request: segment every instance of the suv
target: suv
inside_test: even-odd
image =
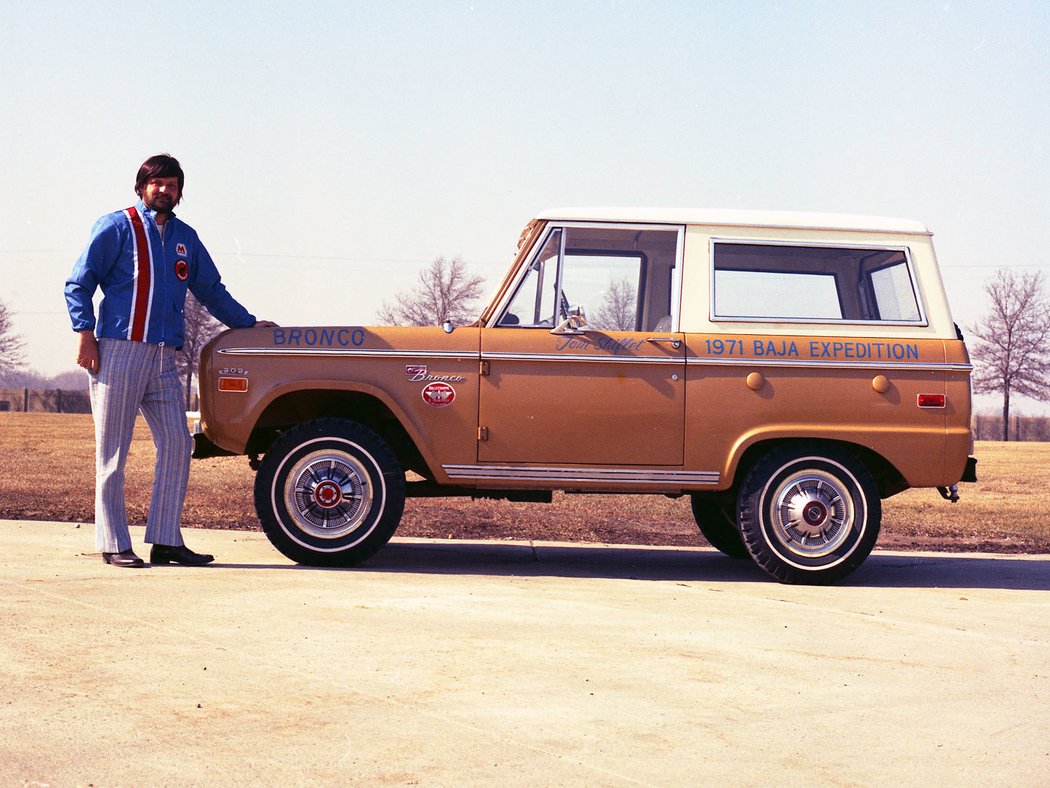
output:
[[[910,487],[934,487],[954,503],[958,482],[976,479],[972,454],[970,359],[945,297],[928,229],[914,221],[852,216],[724,211],[574,209],[545,212],[525,227],[514,263],[477,323],[459,327],[282,327],[227,330],[204,349],[200,369],[202,422],[195,457],[247,453],[257,473],[253,498],[262,527],[275,547],[297,563],[350,566],[369,558],[391,538],[407,497],[453,495],[549,502],[553,492],[689,495],[698,527],[710,543],[729,556],[748,558],[781,582],[825,583],[844,577],[868,557],[880,530],[881,500]]]

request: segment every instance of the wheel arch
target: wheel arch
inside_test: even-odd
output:
[[[352,420],[370,428],[381,436],[393,450],[402,468],[430,476],[429,466],[415,437],[405,425],[405,421],[396,406],[374,392],[355,389],[337,389],[322,387],[311,387],[278,393],[261,410],[249,437],[245,452],[251,454],[264,454],[280,434],[294,425],[319,418],[338,418]]]
[[[877,452],[866,446],[855,442],[818,437],[777,437],[757,441],[746,446],[735,458],[735,464],[730,466],[729,474],[733,481],[731,489],[735,491],[754,465],[764,456],[773,450],[785,446],[804,445],[818,452],[821,446],[849,451],[868,469],[874,479],[880,498],[884,499],[909,488],[908,483],[894,465]]]

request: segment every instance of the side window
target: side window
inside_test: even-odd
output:
[[[869,274],[870,285],[879,319],[887,321],[895,321],[918,322],[921,318],[912,280],[906,262],[892,262],[886,266],[872,270]]]
[[[583,307],[590,329],[602,331],[633,331],[652,330],[662,321],[666,324],[671,311],[671,286],[677,255],[678,229],[627,228],[620,226],[596,227],[573,227],[552,228],[497,324],[501,327],[552,327],[562,321],[573,307]]]
[[[562,233],[561,229],[556,229],[549,235],[540,252],[530,264],[528,272],[497,325],[501,327],[554,327],[555,321],[554,296],[557,286],[558,263]]]
[[[834,277],[826,274],[771,271],[725,270],[716,270],[715,285],[715,313],[717,317],[796,319],[841,319],[842,315]]]
[[[899,249],[798,246],[721,242],[713,244],[713,318],[763,320],[921,322],[922,317],[906,253]]]
[[[562,287],[566,303],[572,307],[583,306],[590,328],[608,331],[640,331],[638,323],[639,305],[639,285],[645,260],[644,256],[616,251],[608,253],[579,248],[566,251]]]

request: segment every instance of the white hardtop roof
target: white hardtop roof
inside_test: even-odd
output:
[[[856,215],[821,213],[716,209],[592,207],[550,209],[538,214],[537,219],[551,221],[609,222],[705,225],[817,229],[929,234],[927,227],[919,221],[907,219]]]

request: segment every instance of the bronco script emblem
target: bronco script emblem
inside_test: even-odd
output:
[[[454,383],[465,382],[466,378],[461,375],[438,375],[428,374],[428,366],[419,364],[408,364],[405,367],[406,378],[411,382],[421,382],[428,383],[437,381],[449,383]]]
[[[424,401],[429,405],[435,407],[445,407],[452,404],[456,396],[455,390],[452,386],[442,382],[432,382],[422,389],[421,394]]]

